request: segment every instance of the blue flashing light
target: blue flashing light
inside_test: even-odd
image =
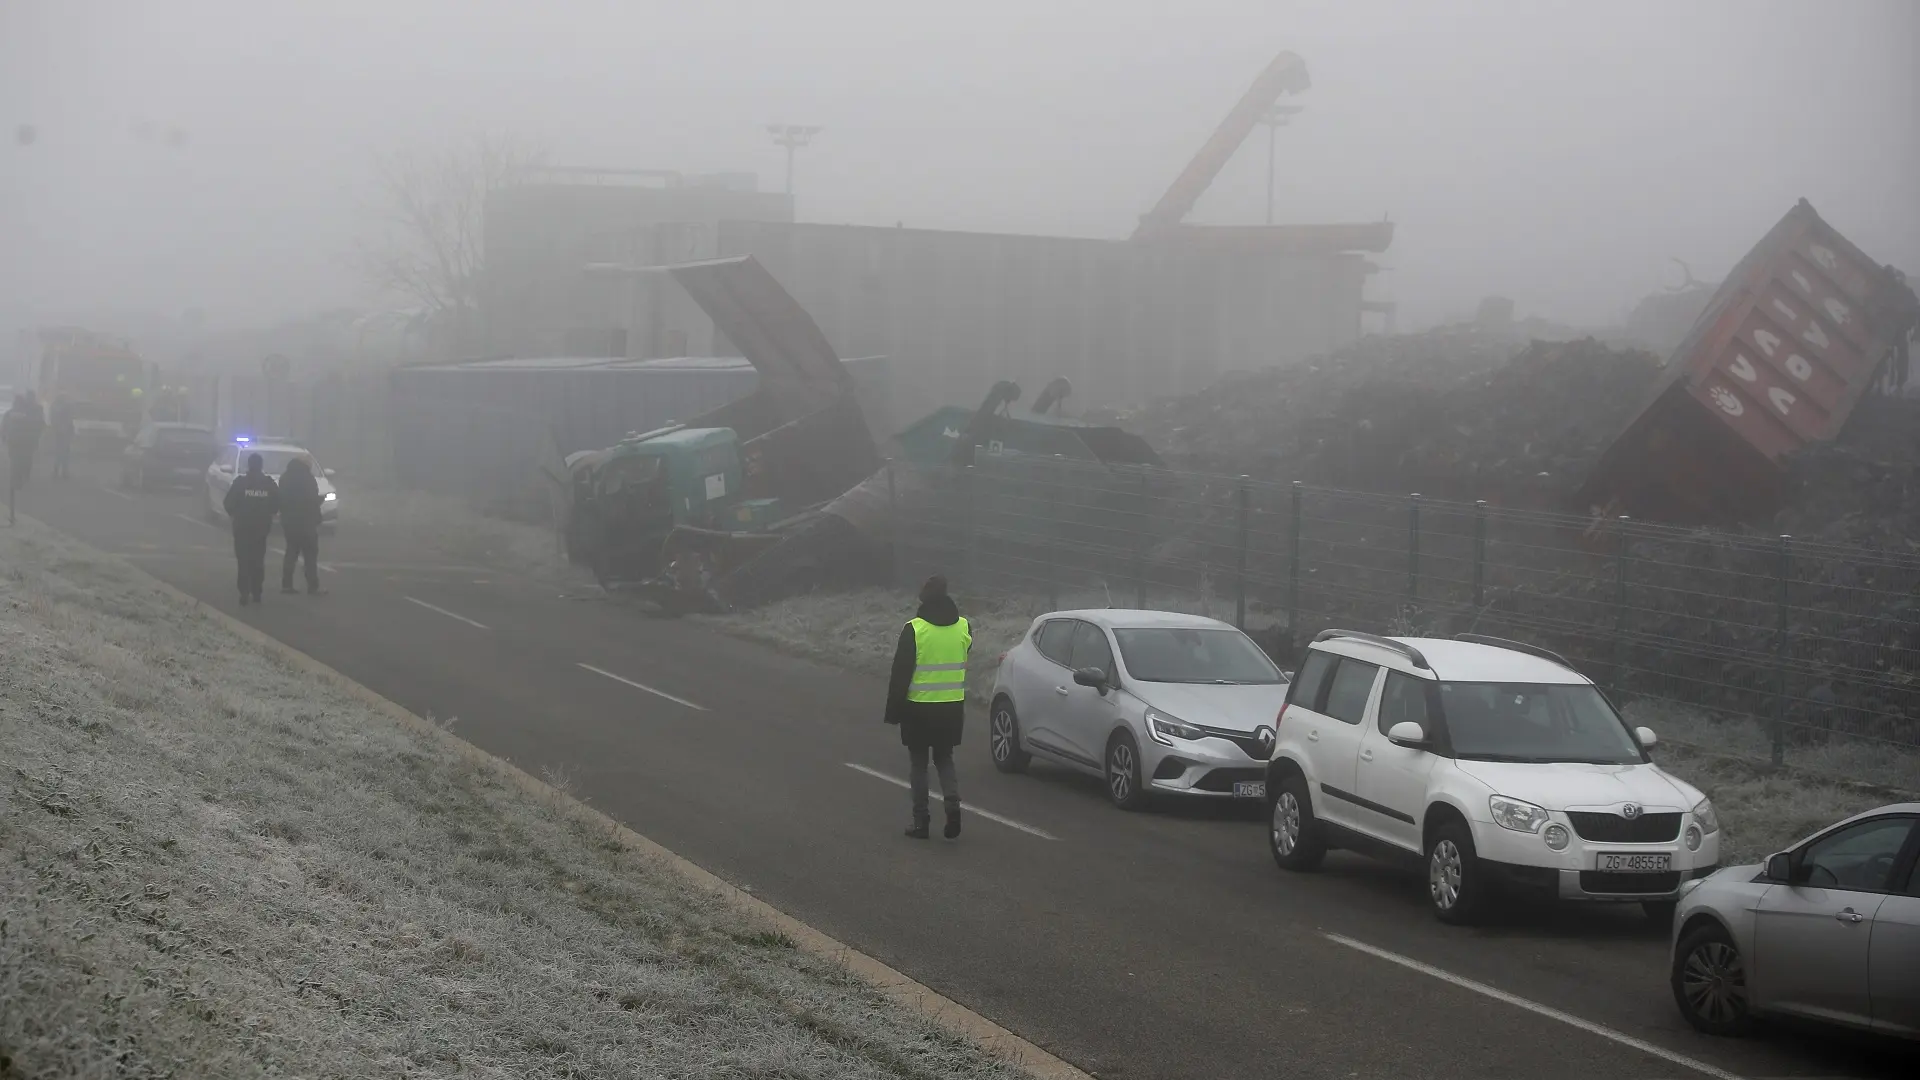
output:
[[[247,444],[251,442],[251,438],[248,436],[236,436],[234,439],[235,443],[240,444]]]

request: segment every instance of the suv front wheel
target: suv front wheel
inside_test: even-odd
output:
[[[1281,782],[1273,800],[1269,829],[1270,850],[1277,865],[1289,871],[1309,871],[1317,868],[1325,858],[1326,846],[1317,821],[1314,817],[1304,777],[1290,772]]]
[[[1428,895],[1433,911],[1444,922],[1458,925],[1474,922],[1482,908],[1486,889],[1469,828],[1462,822],[1451,820],[1440,825],[1429,840],[1426,859]]]

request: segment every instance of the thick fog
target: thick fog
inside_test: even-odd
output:
[[[1399,230],[1371,292],[1399,301],[1403,326],[1463,314],[1488,292],[1515,297],[1520,311],[1578,323],[1605,321],[1676,276],[1670,256],[1715,279],[1801,195],[1870,254],[1920,273],[1920,11],[1912,0],[1846,2],[1294,3],[1271,0],[988,0],[940,6],[873,0],[672,3],[373,0],[123,2],[0,0],[0,322],[10,327],[70,311],[198,309],[227,327],[368,299],[345,254],[367,227],[371,154],[486,131],[537,144],[555,164],[759,173],[762,189],[779,190],[785,160],[762,128],[773,121],[823,125],[796,171],[801,220],[1125,238],[1275,51],[1299,52],[1313,77],[1300,114],[1278,134],[1280,222],[1395,220]],[[1259,129],[1196,208],[1195,222],[1260,223],[1265,217],[1266,132]]]

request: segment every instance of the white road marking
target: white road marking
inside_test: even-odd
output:
[[[481,623],[438,606],[410,596],[403,596],[404,599],[421,607],[482,630],[489,630],[489,627]]]
[[[1042,829],[966,804],[966,812],[1040,838],[1058,842],[1058,837]],[[848,762],[847,767],[861,773],[905,789],[910,788],[910,782],[859,764]],[[931,800],[939,800],[941,795],[938,789],[930,786],[929,795]]]
[[[1738,1075],[1633,1037],[1605,1026],[1390,951],[1336,933],[1322,933],[1328,940],[1551,1019],[1645,1053],[1717,1080],[1743,1080]]]
[[[101,489],[114,496],[131,501],[138,501],[129,493],[117,488],[107,487]]]
[[[674,702],[698,711],[710,711],[698,704],[583,662],[577,662],[578,667],[620,683]]]

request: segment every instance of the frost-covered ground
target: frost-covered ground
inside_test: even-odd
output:
[[[26,520],[0,532],[0,1078],[316,1076],[585,1077],[1011,1077],[1011,1068],[932,1025],[641,855],[563,801],[542,802],[433,737],[410,730],[176,600],[131,568]]]

